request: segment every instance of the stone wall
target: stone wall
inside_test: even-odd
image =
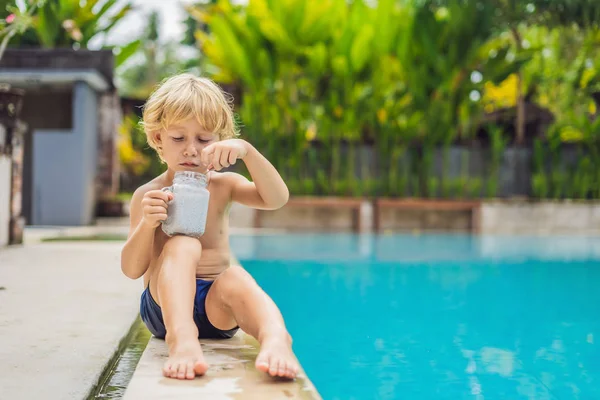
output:
[[[396,232],[409,231],[460,231],[469,232],[471,229],[471,212],[467,211],[441,211],[419,210],[402,210],[385,208],[380,211],[381,220],[380,229],[383,232],[398,231]]]
[[[269,211],[261,211],[261,224],[263,228],[278,229],[283,229],[293,231],[304,231],[308,230],[315,231],[352,231],[353,223],[353,218],[350,210],[342,208],[337,209],[327,208],[305,207],[283,207],[282,209]]]
[[[545,234],[600,234],[600,202],[559,201],[529,202],[484,202],[481,211],[481,233],[486,234],[520,233]]]
[[[481,234],[554,234],[595,235],[600,233],[600,202],[578,202],[562,201],[558,202],[496,201],[482,202],[481,215]],[[263,228],[290,231],[309,231],[322,232],[329,231],[352,232],[352,216],[348,210],[340,209],[285,208],[274,211],[261,211],[261,224]],[[400,232],[425,232],[442,231],[466,233],[470,231],[470,213],[466,211],[419,211],[386,209],[381,211],[381,233]],[[235,229],[250,229],[254,227],[255,210],[235,203],[230,211],[230,226]],[[372,216],[372,204],[368,201],[364,201],[362,207],[363,219],[361,223],[363,232],[372,232],[373,225]]]

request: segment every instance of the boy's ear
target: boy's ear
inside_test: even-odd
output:
[[[162,144],[161,132],[155,132],[154,134],[153,132],[153,137],[156,143],[161,144]]]

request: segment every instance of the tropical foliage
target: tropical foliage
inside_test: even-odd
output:
[[[0,35],[4,40],[3,44],[18,47],[69,48],[87,48],[90,41],[97,36],[106,36],[133,8],[132,3],[112,0],[31,0],[22,2],[19,7],[15,1],[2,0],[0,4],[0,9],[4,17],[3,22],[3,28]],[[117,48],[116,66],[121,65],[141,44],[140,40],[135,40]]]
[[[246,138],[254,143],[274,162],[295,194],[317,194],[458,197],[498,195],[505,151],[511,146],[530,154],[532,175],[530,194],[537,197],[598,197],[600,162],[597,155],[597,100],[600,92],[598,65],[600,6],[592,1],[500,0],[380,0],[376,2],[359,0],[250,0],[243,6],[220,0],[189,7],[185,43],[195,43],[200,50],[199,69],[238,95],[236,108]],[[553,115],[541,134],[531,128],[531,105]],[[146,82],[160,81],[158,75]]]
[[[470,116],[477,116],[479,105],[472,97],[481,95],[485,82],[499,83],[518,69],[525,58],[509,61],[505,58],[511,44],[496,45],[494,54],[488,50],[494,35],[491,10],[478,7],[476,3],[449,2],[445,8],[401,6],[395,0],[380,1],[373,7],[362,1],[351,2],[333,0],[322,3],[307,1],[250,1],[247,8],[220,1],[215,6],[189,10],[191,14],[209,26],[210,34],[198,30],[197,38],[207,62],[204,68],[220,82],[240,84],[243,95],[239,112],[249,138],[263,146],[283,171],[289,171],[288,181],[300,192],[355,194],[379,191],[389,194],[401,194],[410,184],[414,193],[427,194],[429,186],[426,182],[432,160],[429,147],[469,137],[474,132]],[[417,144],[425,146],[404,175],[416,177],[414,182],[403,182],[398,172],[405,150]],[[354,163],[361,157],[360,145],[374,141],[377,145],[377,163]],[[474,20],[482,21],[476,25],[468,22]],[[306,171],[298,171],[307,162]],[[389,171],[383,180],[382,171]],[[296,172],[306,172],[304,178]]]

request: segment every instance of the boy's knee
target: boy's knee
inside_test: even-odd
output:
[[[240,292],[240,288],[247,287],[250,285],[257,285],[254,279],[244,268],[237,266],[231,266],[224,271],[219,278],[219,287],[220,291],[225,292],[231,295]],[[245,292],[242,289],[241,292]]]
[[[168,239],[163,248],[163,252],[167,255],[176,256],[185,256],[186,258],[190,258],[199,260],[201,258],[202,248],[201,242],[198,239],[186,236],[175,236]]]

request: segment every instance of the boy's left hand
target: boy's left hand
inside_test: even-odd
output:
[[[200,157],[203,164],[208,165],[208,170],[213,169],[217,171],[235,164],[238,159],[243,159],[248,152],[249,145],[246,141],[239,139],[228,139],[211,144],[203,149]]]

